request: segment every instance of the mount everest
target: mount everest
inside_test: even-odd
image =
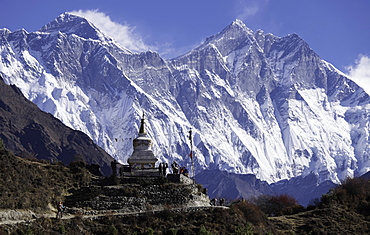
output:
[[[204,43],[184,55],[166,61],[155,52],[134,53],[120,46],[85,19],[65,12],[36,32],[0,30],[0,73],[6,83],[18,86],[27,98],[71,128],[83,131],[110,154],[125,164],[132,151],[132,138],[136,138],[140,118],[145,111],[148,135],[154,140],[153,152],[161,160],[170,163],[175,160],[190,168],[190,147],[188,132],[191,128],[193,133],[195,169],[197,173],[205,169],[225,171],[238,174],[253,174],[259,179],[270,183],[313,175],[317,177],[319,183],[327,181],[338,183],[346,178],[364,174],[370,170],[369,127],[369,96],[361,88],[333,66],[320,58],[305,41],[295,34],[279,37],[259,31],[253,33],[243,22],[236,20],[219,33],[206,39]]]

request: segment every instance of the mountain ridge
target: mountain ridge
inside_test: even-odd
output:
[[[259,179],[272,183],[314,173],[319,176],[319,182],[331,181],[336,184],[347,177],[359,176],[370,170],[369,161],[366,157],[370,152],[367,130],[368,119],[359,119],[368,112],[369,96],[356,84],[318,56],[305,41],[295,34],[279,37],[259,31],[254,33],[240,21],[236,20],[219,33],[208,38],[202,45],[179,57],[166,61],[155,52],[129,53],[113,42],[92,40],[65,34],[4,32],[1,41],[2,58],[5,62],[0,63],[0,71],[8,84],[17,84],[28,98],[44,110],[59,118],[69,126],[84,132],[113,156],[124,163],[132,152],[131,140],[137,133],[139,120],[144,110],[148,119],[148,133],[153,140],[153,151],[160,160],[171,164],[174,160],[190,168],[191,160],[188,156],[191,148],[187,134],[191,127],[194,134],[195,171],[199,174],[203,169],[227,171],[238,174],[253,174]],[[24,47],[15,47],[16,43]]]

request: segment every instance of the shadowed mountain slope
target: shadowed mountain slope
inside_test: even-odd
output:
[[[68,164],[74,160],[82,160],[89,164],[99,164],[104,174],[110,174],[110,163],[112,159],[105,151],[98,146],[85,134],[80,131],[73,130],[51,115],[42,111],[34,104],[25,98],[20,90],[14,85],[9,86],[5,84],[1,77],[0,82],[0,137],[3,141],[6,149],[11,151],[15,154],[25,157],[32,157],[54,161],[61,161],[65,164]]]

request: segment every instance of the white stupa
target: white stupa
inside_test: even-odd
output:
[[[145,176],[158,175],[158,171],[155,167],[155,163],[159,160],[154,156],[152,149],[152,141],[147,135],[145,128],[145,119],[143,114],[141,121],[141,125],[139,131],[138,137],[133,140],[133,146],[134,150],[132,154],[127,161],[131,168],[131,175],[136,176]]]

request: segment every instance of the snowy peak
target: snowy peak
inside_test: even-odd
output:
[[[64,33],[68,35],[74,34],[83,38],[88,39],[100,40],[106,37],[103,33],[90,22],[84,18],[70,13],[64,13],[59,16],[53,21],[42,27],[38,32],[55,33]]]
[[[2,28],[4,29],[0,29],[0,36],[6,36],[12,32],[8,29],[6,28]]]
[[[246,26],[241,20],[236,19],[228,26],[222,31],[221,32],[220,34],[227,34],[229,35],[234,33],[236,35],[245,34],[243,33],[249,34],[253,34],[253,31]]]
[[[200,50],[207,47],[212,46],[218,49],[223,56],[227,55],[237,48],[242,44],[249,43],[250,41],[254,41],[253,31],[248,28],[243,22],[239,20],[235,20],[228,26],[219,33],[206,39],[204,43],[195,50]]]
[[[235,19],[231,24],[231,26],[239,27],[243,28],[247,28],[243,21],[239,20],[240,19]]]

